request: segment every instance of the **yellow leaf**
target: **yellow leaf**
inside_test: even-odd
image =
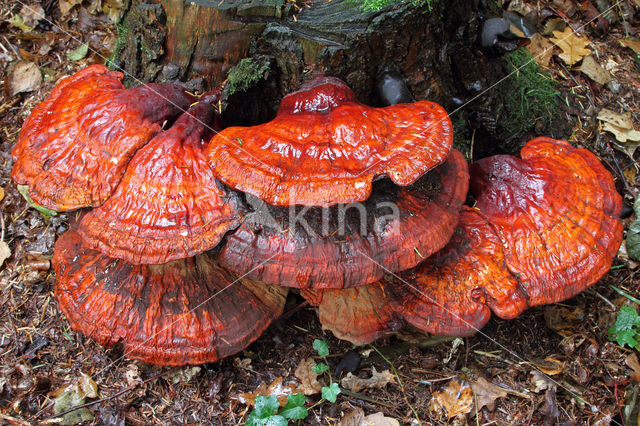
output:
[[[564,31],[554,31],[553,33],[554,37],[549,40],[562,50],[562,52],[559,56],[565,63],[571,66],[581,60],[585,55],[589,55],[591,51],[585,47],[589,44],[587,39],[575,35],[571,28],[567,27]]]
[[[640,54],[640,41],[632,39],[620,39],[619,42],[622,46],[627,47],[633,50],[636,54]]]

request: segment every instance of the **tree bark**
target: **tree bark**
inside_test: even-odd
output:
[[[493,1],[485,0],[431,0],[432,9],[400,2],[379,12],[364,12],[356,0],[307,0],[303,6],[288,0],[195,0],[133,0],[120,26],[121,36],[112,63],[144,81],[170,81],[176,79],[189,82],[196,89],[203,90],[217,85],[225,79],[228,71],[243,58],[252,57],[269,66],[262,82],[246,92],[228,96],[226,114],[228,124],[249,124],[270,119],[274,115],[282,95],[296,89],[306,74],[316,71],[340,77],[350,85],[362,102],[376,105],[375,88],[376,76],[386,67],[402,73],[415,98],[435,100],[451,112],[468,101],[463,114],[451,119],[464,125],[471,123],[476,140],[496,138],[496,125],[499,96],[493,91],[481,94],[508,72],[503,61],[487,55],[478,47],[477,35],[483,17],[500,15]],[[495,147],[478,143],[475,148],[491,154]],[[472,130],[467,127],[467,144]]]

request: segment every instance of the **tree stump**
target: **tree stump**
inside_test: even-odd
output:
[[[500,144],[499,125],[502,98],[496,90],[486,90],[510,71],[501,58],[491,57],[480,49],[477,42],[479,28],[484,17],[498,16],[501,12],[492,1],[432,0],[428,6],[417,7],[408,2],[399,2],[378,12],[364,12],[358,0],[312,0],[294,2],[289,0],[195,0],[158,0],[160,4],[148,3],[154,0],[133,0],[119,25],[119,41],[110,64],[143,81],[186,81],[201,91],[216,86],[225,79],[229,70],[245,57],[252,57],[268,71],[256,78],[261,82],[245,92],[226,96],[225,117],[228,124],[254,124],[272,118],[283,95],[296,89],[307,74],[317,71],[340,77],[350,85],[362,102],[373,105],[378,103],[375,94],[376,77],[386,68],[402,73],[415,98],[434,100],[452,112],[464,105],[461,112],[451,117],[460,142],[468,152],[473,133],[476,153],[481,156],[502,151],[514,151],[526,140],[524,136],[511,145]]]

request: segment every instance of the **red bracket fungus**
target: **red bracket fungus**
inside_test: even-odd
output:
[[[270,122],[252,127],[229,127],[217,134],[207,148],[207,153],[218,177],[229,186],[253,195],[272,205],[285,206],[296,204],[317,206],[364,201],[369,197],[373,178],[386,174],[398,185],[408,185],[445,160],[452,145],[452,127],[446,111],[437,104],[427,101],[396,105],[383,108],[373,108],[358,103],[350,89],[338,79],[320,76],[303,85],[300,90],[284,97],[276,118]]]
[[[83,247],[80,236],[72,230],[62,235],[56,243],[53,262],[57,278],[55,293],[59,306],[74,329],[108,347],[121,342],[126,357],[160,365],[179,365],[212,362],[236,353],[248,346],[283,312],[287,289],[239,277],[221,268],[217,263],[215,255],[209,252],[194,257],[165,264],[136,266],[106,256]]]
[[[239,194],[229,189],[216,179],[203,153],[210,136],[217,121],[213,105],[219,98],[220,92],[216,91],[202,97],[201,101],[180,117],[171,128],[157,135],[133,157],[115,193],[101,206],[87,213],[80,222],[78,230],[88,248],[95,249],[111,257],[119,258],[133,264],[159,264],[196,255],[217,245],[226,232],[237,227],[241,222],[245,212],[244,204]]]
[[[132,89],[126,89],[121,82],[123,74],[109,70],[101,65],[92,65],[59,82],[47,99],[36,107],[24,124],[18,141],[12,152],[14,163],[12,177],[19,184],[28,185],[31,198],[37,203],[51,210],[62,211],[99,205],[110,196],[118,184],[130,159],[136,150],[148,142],[156,133],[160,132],[163,122],[174,119],[193,102],[194,98],[179,86],[167,84],[149,84]]]
[[[458,151],[452,150],[446,162],[424,176],[412,185],[398,188],[388,180],[375,182],[372,194],[367,201],[358,205],[335,205],[325,209],[317,207],[295,208],[276,207],[265,205],[267,217],[277,222],[264,221],[260,212],[247,216],[245,222],[227,240],[221,253],[221,261],[224,266],[237,273],[272,284],[300,288],[344,288],[364,285],[380,279],[387,271],[397,272],[413,267],[447,243],[457,223],[460,209],[466,197],[469,176],[465,159]],[[305,213],[300,222],[295,219]]]
[[[565,142],[542,137],[529,142],[521,152],[522,160],[508,155],[485,158],[472,166],[471,185],[477,208],[464,208],[453,238],[445,248],[414,269],[400,274],[398,278],[380,281],[365,287],[355,289],[303,292],[310,302],[318,306],[321,323],[339,337],[359,344],[370,342],[399,329],[403,321],[425,332],[442,335],[463,336],[473,334],[489,320],[491,311],[503,318],[514,318],[528,307],[557,302],[576,295],[598,281],[608,270],[622,240],[622,224],[618,218],[622,204],[610,175],[590,151],[574,148]]]

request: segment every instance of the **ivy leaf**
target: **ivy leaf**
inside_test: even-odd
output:
[[[315,339],[313,343],[313,348],[317,351],[319,356],[324,357],[328,356],[329,355],[329,351],[328,344],[326,340]]]
[[[615,341],[622,346],[627,345],[632,348],[638,347],[638,341],[636,340],[639,336],[638,330],[635,328],[640,325],[640,317],[637,312],[633,307],[625,305],[621,307],[616,319],[615,325],[609,328],[608,332],[610,340]]]
[[[306,399],[303,393],[299,393],[288,395],[287,405],[285,405],[278,414],[286,419],[295,420],[300,420],[306,418],[308,415],[308,410],[304,406]]]
[[[319,375],[323,373],[329,369],[329,366],[326,364],[321,362],[312,367],[313,372],[314,372]]]
[[[275,415],[280,406],[276,395],[271,395],[267,397],[259,396],[255,397],[255,407],[248,417],[246,424],[250,426],[265,425],[287,425],[287,421],[284,417]]]
[[[337,383],[333,382],[329,387],[325,386],[322,389],[322,397],[328,401],[334,403],[337,399],[337,395],[341,393],[341,390]]]

